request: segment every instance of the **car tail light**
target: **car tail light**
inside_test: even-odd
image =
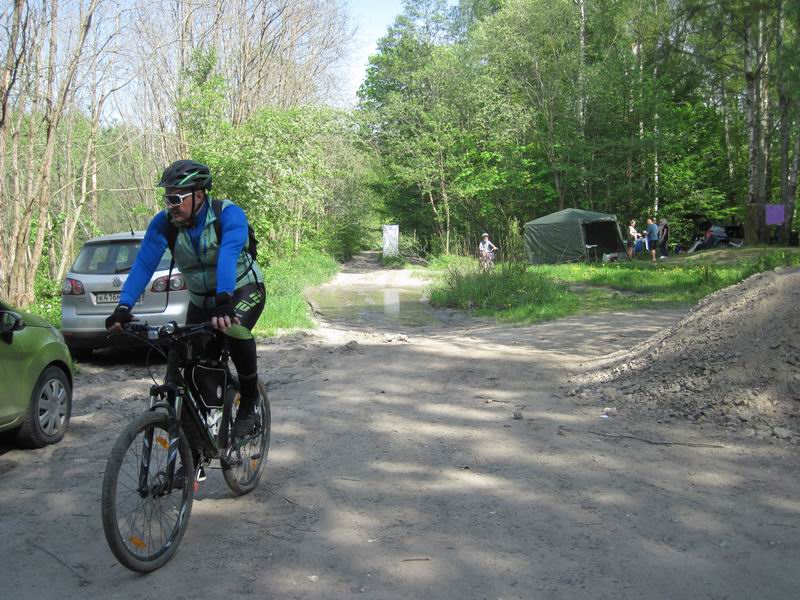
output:
[[[81,281],[69,278],[65,278],[64,282],[63,282],[61,291],[62,295],[83,295],[85,291],[84,287]]]
[[[154,281],[150,291],[157,292],[166,292],[169,285],[170,291],[177,291],[186,289],[184,278],[180,275],[174,275],[170,278],[166,276],[160,277]]]

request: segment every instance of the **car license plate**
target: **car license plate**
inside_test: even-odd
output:
[[[107,303],[118,303],[120,298],[120,292],[101,292],[96,294],[96,304]]]

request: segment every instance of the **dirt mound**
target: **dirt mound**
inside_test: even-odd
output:
[[[800,442],[800,269],[779,268],[774,271],[755,275],[738,284],[719,291],[702,300],[687,316],[673,326],[636,347],[609,359],[597,369],[580,376],[571,394],[600,399],[607,405],[642,409],[667,418],[677,417],[699,422],[715,422],[761,439],[776,438]]]

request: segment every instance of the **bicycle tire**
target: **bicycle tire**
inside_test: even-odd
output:
[[[237,495],[244,495],[256,488],[262,474],[269,450],[271,431],[271,410],[266,390],[260,380],[257,384],[260,398],[260,410],[256,412],[260,416],[258,444],[249,444],[243,449],[245,453],[252,452],[249,458],[238,457],[241,461],[241,465],[235,466],[223,462],[223,476],[230,489]],[[236,413],[232,410],[229,419],[229,430],[231,430]],[[257,454],[258,458],[252,458]],[[258,452],[254,452],[257,448]]]
[[[181,432],[178,444],[180,463],[176,462],[176,470],[183,465],[182,489],[173,489],[169,496],[149,497],[142,498],[140,493],[129,485],[139,485],[137,481],[120,484],[120,472],[126,464],[137,474],[141,458],[136,456],[137,445],[141,449],[142,439],[139,435],[151,430],[161,430],[160,436],[168,439],[169,419],[166,414],[159,412],[149,412],[135,418],[118,438],[112,450],[107,464],[103,482],[101,502],[104,533],[110,549],[119,562],[130,570],[142,573],[153,572],[171,559],[178,547],[188,526],[194,492],[194,468],[192,455],[186,436]],[[148,523],[147,505],[150,505],[150,521],[158,520],[163,528],[163,517],[169,517],[158,507],[164,498],[171,498],[180,492],[179,504],[164,507],[175,513],[175,524],[159,547],[155,548],[152,537],[152,522]],[[157,443],[152,444],[148,482],[165,474],[159,467],[166,467],[166,461],[159,460],[161,454],[166,455],[167,447],[162,439],[155,437]],[[121,501],[118,492],[120,485],[128,490],[124,500],[133,499],[136,503],[136,509],[126,514],[119,514],[118,506]],[[141,535],[138,535],[138,508],[142,506],[142,522]],[[121,532],[119,519],[124,519],[123,525],[130,525],[131,532]],[[125,462],[132,447],[136,460]],[[146,550],[148,546],[154,546],[154,551]],[[144,526],[150,526],[146,535]]]

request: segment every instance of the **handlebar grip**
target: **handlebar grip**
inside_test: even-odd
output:
[[[140,333],[138,332],[148,331],[149,326],[145,323],[130,322],[123,325],[123,330],[134,333]]]

